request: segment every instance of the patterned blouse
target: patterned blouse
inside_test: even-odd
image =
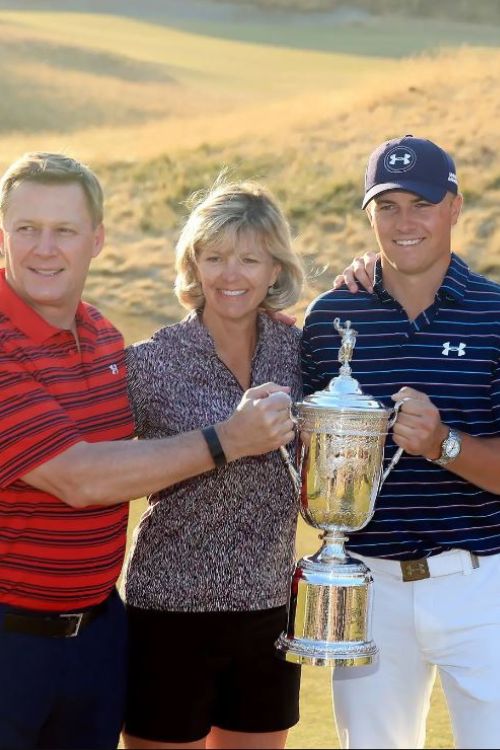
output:
[[[286,604],[293,561],[298,501],[298,487],[292,476],[289,452],[274,451],[261,456],[240,459],[173,486],[149,497],[149,506],[136,530],[126,569],[125,594],[128,604],[145,609],[180,611],[238,611],[266,609]],[[241,399],[243,391],[233,374],[218,357],[210,333],[194,311],[179,323],[159,330],[150,339],[127,348],[129,387],[136,420],[136,433],[141,438],[160,438],[207,426],[229,418]],[[251,386],[271,381],[290,387],[293,400],[301,397],[299,357],[300,330],[271,320],[265,313],[258,317],[258,341],[252,362]]]

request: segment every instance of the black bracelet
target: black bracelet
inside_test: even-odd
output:
[[[227,463],[227,459],[215,429],[212,425],[201,430],[209,449],[211,456],[217,468],[223,466]]]

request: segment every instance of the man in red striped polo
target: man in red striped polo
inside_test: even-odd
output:
[[[27,154],[10,167],[0,183],[1,247],[6,267],[0,274],[0,748],[116,748],[124,704],[126,631],[123,606],[114,589],[123,562],[129,501],[213,468],[215,462],[264,453],[288,442],[293,436],[287,396],[265,397],[283,389],[271,383],[248,391],[233,416],[210,432],[209,441],[199,430],[164,440],[132,441],[134,425],[127,397],[122,335],[95,308],[80,301],[89,265],[103,247],[102,190],[96,177],[87,167],[61,154]]]

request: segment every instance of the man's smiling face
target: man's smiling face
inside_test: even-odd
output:
[[[457,222],[462,203],[461,196],[447,193],[441,202],[434,204],[413,193],[401,190],[391,190],[380,195],[373,199],[366,209],[379,246],[383,262],[403,274],[411,275],[424,273],[435,265],[448,264],[451,250],[451,229]]]
[[[94,226],[84,191],[78,183],[47,184],[25,181],[14,187],[9,196],[2,223],[2,245],[5,258],[6,280],[18,295],[48,321],[61,327],[70,327],[83,289],[91,260],[100,252],[104,239],[103,225]]]

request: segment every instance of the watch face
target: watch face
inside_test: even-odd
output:
[[[446,453],[450,458],[454,458],[459,455],[460,449],[460,441],[456,438],[452,437],[448,439],[446,446]]]
[[[441,448],[441,455],[433,462],[441,466],[445,466],[459,455],[461,450],[461,434],[450,428],[448,436],[443,442]]]

